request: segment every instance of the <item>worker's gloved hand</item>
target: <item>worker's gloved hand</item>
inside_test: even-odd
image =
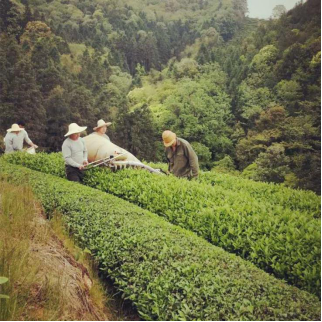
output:
[[[78,170],[83,170],[84,169],[84,165],[80,165],[78,168],[80,169]]]
[[[37,148],[39,147],[35,144],[32,144],[32,147],[36,149]]]
[[[83,165],[86,166],[88,165],[88,161],[83,161]]]

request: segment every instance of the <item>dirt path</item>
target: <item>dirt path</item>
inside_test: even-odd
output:
[[[114,320],[113,316],[105,309],[98,307],[91,298],[90,291],[93,283],[87,270],[84,266],[76,261],[64,247],[62,241],[55,235],[47,221],[39,209],[34,219],[34,234],[31,241],[30,248],[30,258],[40,262],[41,264],[37,272],[35,281],[32,287],[24,315],[34,317],[41,320],[43,314],[46,309],[46,302],[48,295],[47,288],[48,284],[52,285],[56,285],[59,298],[59,314],[60,320]],[[55,296],[55,294],[50,295]]]
[[[41,207],[34,197],[30,189],[9,184],[0,180],[0,276],[7,276],[9,281],[0,288],[0,292],[9,296],[9,300],[0,300],[0,320],[88,320],[92,321],[115,320],[123,320],[123,312],[113,305],[113,301],[96,275],[91,259],[77,261],[74,256],[80,257],[84,252],[75,246],[73,242],[64,231],[63,224],[59,222],[54,227],[52,221],[46,220]],[[90,273],[83,263],[91,269]]]
[[[30,310],[37,310],[41,319],[41,313],[45,304],[46,297],[43,293],[43,286],[49,283],[58,285],[60,296],[60,307],[61,311],[60,316],[60,320],[111,320],[111,316],[93,303],[90,294],[90,290],[92,286],[92,281],[86,268],[75,260],[64,247],[62,242],[51,230],[48,223],[40,212],[35,220],[35,234],[46,232],[47,238],[42,241],[37,238],[33,238],[31,245],[31,256],[42,263],[40,269],[37,274],[37,281],[33,286],[33,291],[27,307]]]
[[[124,301],[110,281],[103,282],[98,276],[98,270],[97,265],[87,252],[76,246],[73,240],[66,231],[62,217],[58,214],[54,214],[52,220],[47,220],[39,203],[35,198],[30,188],[24,185],[19,186],[6,182],[6,178],[0,177],[0,276],[8,277],[8,282],[0,286],[0,293],[10,296],[8,300],[0,300],[0,320],[43,320],[98,321],[140,321],[138,314],[129,301]]]

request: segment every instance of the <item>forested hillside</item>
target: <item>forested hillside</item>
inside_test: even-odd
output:
[[[93,127],[99,118],[113,121],[113,127],[108,131],[113,141],[134,153],[139,158],[151,161],[162,161],[163,149],[160,139],[162,130],[169,128],[192,143],[204,168],[232,171],[257,180],[272,181],[320,192],[320,0],[308,0],[277,20],[262,21],[246,18],[247,4],[245,0],[146,0],[142,1],[68,0],[1,0],[0,7],[0,135],[14,122],[24,119],[30,136],[39,145],[49,151],[59,151],[69,122],[74,122]]]

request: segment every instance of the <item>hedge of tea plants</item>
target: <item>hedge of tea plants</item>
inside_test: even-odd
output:
[[[248,195],[246,196],[262,201],[260,202],[266,201],[277,206],[293,210],[297,210],[313,215],[317,218],[321,218],[321,198],[312,191],[293,189],[279,184],[264,182],[258,182],[238,176],[214,171],[201,171],[197,180],[202,183],[207,183],[211,185],[218,185],[228,190]],[[164,163],[147,163],[154,168],[160,168],[164,171],[167,171],[167,165]]]
[[[30,185],[49,215],[54,211],[60,212],[74,237],[81,246],[88,249],[99,264],[104,275],[112,279],[124,296],[132,301],[143,319],[152,320],[321,320],[320,302],[316,296],[289,285],[262,271],[252,264],[209,243],[189,231],[173,225],[152,213],[116,197],[85,186],[52,176],[9,164],[0,160],[0,177],[11,182]]]
[[[262,201],[239,191],[230,190],[220,185],[214,185],[164,176],[153,175],[145,171],[124,170],[114,173],[97,168],[86,172],[85,183],[89,186],[108,192],[134,203],[165,218],[170,222],[194,232],[213,244],[238,255],[250,261],[260,268],[294,285],[320,296],[321,270],[321,219],[316,217],[316,212],[311,213],[287,208],[271,203],[267,199]],[[43,155],[45,154],[31,155],[19,153],[4,157],[9,161],[19,163],[37,170],[64,176],[63,167],[63,161],[60,154]],[[284,194],[284,186],[281,191],[276,193]],[[312,197],[312,203],[317,201]]]
[[[316,217],[317,218],[321,218],[321,198],[311,191],[299,190],[293,189],[277,184],[273,183],[255,182],[255,181],[228,174],[218,173],[211,171],[206,172],[202,172],[198,179],[201,183],[207,183],[213,185],[218,185],[229,190],[238,192],[260,201],[267,201],[272,204],[282,207],[286,209],[297,210]]]

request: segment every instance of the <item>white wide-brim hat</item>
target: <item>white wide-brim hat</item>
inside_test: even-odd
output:
[[[65,135],[65,137],[66,137],[72,134],[79,133],[80,133],[86,130],[87,128],[87,126],[83,127],[78,126],[76,123],[71,123],[69,126],[68,131]]]
[[[108,126],[112,124],[111,122],[106,122],[102,119],[101,119],[97,122],[97,126],[93,128],[94,131],[101,127],[105,125]]]
[[[23,129],[21,128],[20,128],[18,124],[12,124],[11,128],[7,130],[7,132],[11,132],[20,131]]]

